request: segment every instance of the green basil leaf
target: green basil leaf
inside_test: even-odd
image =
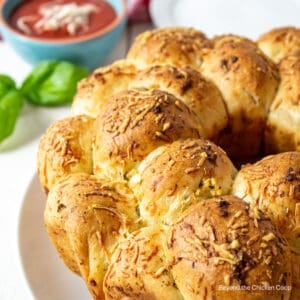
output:
[[[22,84],[21,89],[22,94],[31,102],[37,104],[39,104],[40,100],[40,98],[38,94],[38,88],[51,74],[59,62],[57,61],[44,61],[37,65],[33,70],[25,79]]]
[[[17,89],[14,81],[9,77],[5,75],[0,75],[0,143],[6,138],[11,135],[13,131],[20,112],[23,104],[23,99],[21,93]]]
[[[27,100],[37,105],[55,106],[72,102],[74,96],[76,92],[77,82],[88,75],[88,70],[72,63],[63,61],[47,61],[41,63],[35,67],[25,80],[22,86],[21,90]]]
[[[0,97],[4,95],[5,95],[5,93],[11,89],[15,89],[16,87],[16,85],[13,79],[6,75],[2,74],[0,74]]]

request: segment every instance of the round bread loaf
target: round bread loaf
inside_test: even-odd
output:
[[[282,59],[279,65],[279,68],[281,80],[276,96],[272,104],[268,115],[267,126],[265,132],[265,153],[276,153],[288,151],[300,150],[300,53],[297,55],[291,55]]]
[[[291,290],[275,290],[276,286],[289,286],[291,282],[290,252],[286,242],[280,235],[269,219],[257,209],[253,209],[240,199],[233,196],[224,196],[203,201],[188,209],[183,215],[168,231],[168,240],[166,250],[166,257],[176,284],[184,298],[189,300],[208,299],[237,300],[243,299],[248,300],[274,300],[289,299]]]
[[[203,33],[191,28],[174,27],[170,28],[157,29],[152,31],[146,31],[138,36],[133,43],[127,55],[127,59],[134,62],[138,67],[142,68],[154,64],[169,64],[177,66],[184,66],[189,65],[198,68],[202,62],[202,50],[204,50],[211,47],[211,43]]]
[[[230,190],[236,174],[236,170],[224,151],[209,141],[198,139],[184,139],[160,147],[150,153],[137,168],[132,170],[128,177],[130,178],[129,185],[135,194],[139,202],[140,214],[142,218],[148,224],[156,224],[161,222],[165,224],[171,224],[180,216],[186,208],[204,199],[219,195],[228,194]]]
[[[92,154],[92,143],[94,131],[94,119],[85,115],[80,115],[60,120],[51,125],[40,141],[38,156],[38,172],[41,183],[45,191],[48,192],[57,181],[58,179],[71,173],[77,173],[81,172],[89,174],[92,174],[93,169]]]
[[[272,152],[299,149],[299,80],[298,28],[278,29],[267,34],[258,41],[262,49],[272,49],[272,59],[280,61],[279,68],[249,39],[234,35],[222,35],[209,40],[199,31],[183,28],[170,28],[151,31],[138,36],[125,59],[107,67],[97,69],[92,75],[80,82],[72,108],[73,116],[54,123],[41,139],[38,156],[38,168],[41,182],[48,195],[45,213],[45,223],[52,242],[68,267],[84,279],[94,299],[155,300],[194,300],[198,299],[231,300],[300,300],[300,152],[289,152],[266,158],[253,165],[244,166],[235,179],[237,171],[225,152],[216,145],[223,147],[236,162],[263,154],[263,142],[266,150]],[[224,196],[230,192],[240,197]]]
[[[138,227],[138,216],[136,210],[137,203],[131,193],[124,187],[120,185],[113,185],[109,183],[105,183],[95,176],[82,173],[77,173],[62,178],[51,190],[48,196],[45,212],[45,222],[49,236],[61,257],[69,268],[74,272],[80,274],[85,281],[91,293],[95,299],[103,299],[103,279],[108,267],[111,255],[119,239]]]
[[[229,124],[220,139],[217,143],[227,151],[230,157],[236,158],[241,157],[247,158],[257,156],[260,152],[263,139],[263,133],[269,108],[274,97],[279,83],[277,69],[275,65],[260,52],[258,48],[247,42],[243,41],[231,41],[222,43],[219,39],[216,47],[205,55],[201,70],[204,75],[217,85],[222,94],[228,110],[229,116]],[[225,35],[224,40],[228,39]]]
[[[150,90],[142,88],[138,88],[121,92],[107,102],[102,111],[98,116],[96,120],[95,130],[94,157],[94,173],[99,176],[108,178],[113,181],[124,181],[125,175],[152,151],[159,146],[180,139],[193,138],[197,138],[204,135],[203,130],[198,120],[185,104],[174,96],[165,92],[158,90]]]
[[[270,31],[260,36],[257,43],[261,50],[269,57],[277,63],[281,61],[280,60],[289,55],[294,54],[300,51],[300,29],[293,27],[283,27],[281,28],[277,28]]]
[[[269,216],[272,221],[287,240],[291,249],[292,256],[293,278],[293,283],[295,292],[300,289],[300,197],[300,152],[288,152],[269,156],[254,164],[245,166],[238,174],[235,180],[232,190],[233,194],[256,206]]]

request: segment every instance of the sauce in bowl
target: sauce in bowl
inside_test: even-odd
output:
[[[29,1],[24,1],[15,8],[10,16],[10,23],[13,28],[19,32],[28,36],[35,37],[50,38],[65,38],[84,35],[96,32],[104,28],[116,19],[116,13],[111,5],[107,2],[103,0],[27,0]]]

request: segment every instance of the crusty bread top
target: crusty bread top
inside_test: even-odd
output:
[[[86,78],[82,79],[78,84],[77,91],[72,104],[72,115],[85,114],[96,117],[101,110],[103,105],[115,94],[128,88],[129,82],[134,78],[137,68],[126,60],[120,60],[111,65],[99,68],[92,72],[92,74]]]
[[[167,265],[163,247],[165,239],[165,230],[159,225],[145,227],[134,232],[125,239],[121,241],[113,256],[112,261],[105,278],[104,285],[105,295],[107,300],[124,299],[146,299],[173,300],[183,300],[180,292],[176,286]]]
[[[242,168],[236,178],[233,187],[233,193],[246,201],[258,206],[264,212],[270,217],[281,233],[293,243],[299,244],[296,250],[300,255],[300,247],[298,234],[300,233],[300,152],[286,152],[264,158],[253,165],[247,165]]]
[[[147,31],[141,34],[136,38],[128,52],[127,57],[130,60],[134,61],[135,64],[140,67],[145,67],[154,64],[171,64],[177,66],[182,66],[191,65],[196,67],[200,67],[202,60],[202,50],[211,47],[211,43],[203,33],[191,28],[171,27],[173,28],[166,28]]]
[[[230,42],[236,43],[243,42],[248,43],[254,46],[257,46],[255,42],[245,37],[237,35],[231,34],[221,34],[223,35],[218,35],[213,37],[211,40],[213,47],[213,48],[218,47],[225,43]]]
[[[160,222],[167,224],[173,223],[182,213],[186,208],[204,199],[219,195],[228,194],[231,188],[236,172],[235,168],[223,150],[215,145],[211,142],[199,139],[184,139],[160,147],[150,153],[139,166],[136,171],[131,173],[130,185],[140,203],[140,213],[142,218],[146,220],[148,224],[156,224]]]
[[[133,196],[124,186],[103,181],[96,176],[83,173],[77,173],[61,178],[49,193],[45,210],[45,221],[50,238],[56,247],[60,255],[71,269],[81,275],[85,281],[91,293],[96,300],[103,297],[103,280],[112,254],[120,238],[137,228],[138,224],[138,217],[136,209],[136,203]]]
[[[263,138],[263,132],[269,108],[275,96],[279,82],[278,72],[276,67],[256,46],[244,41],[230,41],[219,44],[205,54],[203,63],[201,67],[201,72],[217,86],[222,94],[228,110],[229,118],[229,124],[222,137],[217,143],[227,151],[230,157],[252,157],[258,155],[260,151]]]
[[[83,172],[91,175],[93,170],[92,151],[92,145],[94,130],[94,119],[85,115],[79,115],[60,120],[52,124],[40,140],[38,155],[38,170],[40,181],[46,192],[48,192],[57,181],[58,179],[71,173]]]
[[[276,91],[279,80],[278,71],[276,65],[269,60],[258,48],[251,44],[242,40],[243,41],[228,41],[223,43],[219,42],[217,46],[212,50],[207,52],[204,57],[204,61],[201,70],[203,74],[215,83],[223,95],[230,113],[236,109],[248,109],[248,114],[252,113],[253,108],[257,107],[263,110],[266,114],[273,99]],[[222,38],[226,39],[226,35]]]
[[[283,58],[289,55],[294,54],[300,51],[300,29],[293,27],[282,27],[280,28],[276,28],[260,36],[257,42],[259,46],[265,54],[277,63]]]
[[[124,91],[116,95],[109,101],[106,104],[96,120],[95,130],[96,134],[94,148],[94,173],[100,176],[104,176],[112,180],[120,181],[124,180],[125,173],[129,171],[152,151],[159,146],[179,139],[192,138],[197,138],[203,135],[203,130],[197,118],[183,102],[172,95],[158,90],[151,90],[139,88]]]
[[[221,130],[227,126],[228,120],[227,111],[222,97],[215,85],[206,79],[198,72],[194,69],[190,67],[181,67],[181,68],[170,65],[154,65],[139,71],[134,80],[129,84],[133,87],[146,87],[152,89],[159,89],[172,94],[179,99],[181,99],[194,113],[198,118],[205,132],[205,137],[213,140],[217,137]]]
[[[247,203],[233,196],[223,196],[217,198],[205,200],[188,209],[183,215],[169,230],[166,251],[167,261],[170,265],[171,271],[177,286],[185,299],[214,299],[231,300],[249,299],[289,300],[290,291],[273,291],[221,290],[220,286],[263,286],[290,285],[291,278],[290,252],[286,242],[280,235],[269,219],[256,208],[252,209]]]
[[[290,55],[283,58],[279,64],[279,69],[281,80],[275,99],[272,103],[268,117],[267,125],[265,135],[265,149],[266,153],[276,153],[294,150],[300,151],[300,53],[298,54]]]
[[[292,281],[295,291],[300,289],[300,194],[300,152],[287,152],[267,157],[252,165],[246,166],[238,173],[233,186],[233,193],[259,208],[267,215],[268,215],[273,223],[288,241],[292,254]],[[292,298],[294,300],[298,298]]]
[[[291,110],[293,110],[300,107],[300,84],[299,86],[300,78],[300,51],[298,54],[290,55],[281,60],[279,67],[281,79],[280,87],[275,101],[272,103],[272,107],[279,105],[279,98],[283,99],[281,101],[285,103],[290,106]]]

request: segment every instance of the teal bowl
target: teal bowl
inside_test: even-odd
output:
[[[19,56],[31,64],[34,65],[44,60],[65,60],[85,66],[91,70],[99,66],[101,63],[112,51],[120,37],[127,20],[126,5],[125,0],[106,0],[112,5],[116,12],[117,18],[106,27],[96,32],[78,37],[72,37],[64,39],[46,39],[26,36],[13,29],[9,24],[8,19],[12,11],[22,0],[8,0],[6,1],[0,0],[0,30],[6,42],[10,44]]]

